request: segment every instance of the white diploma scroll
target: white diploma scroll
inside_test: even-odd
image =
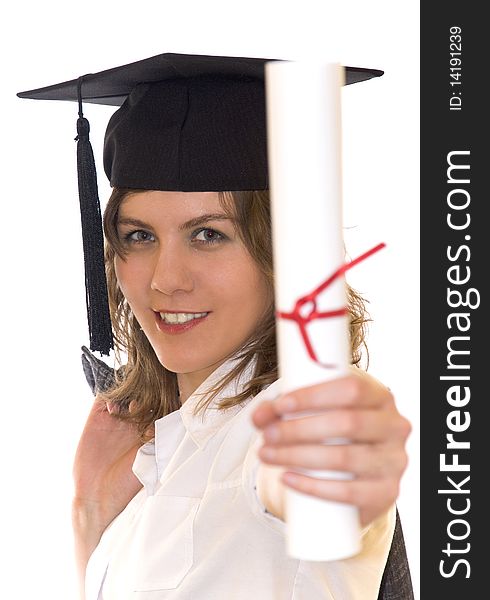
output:
[[[345,69],[338,64],[301,60],[266,63],[266,86],[268,150],[274,255],[276,311],[291,313],[297,300],[315,290],[345,262],[342,228],[341,115],[341,90]],[[360,530],[358,510],[355,506],[321,499],[286,488],[287,551],[290,556],[304,560],[323,561],[342,559],[358,553],[360,549]],[[307,324],[306,329],[317,359],[326,367],[313,360],[308,354],[299,326],[294,320],[277,318],[279,374],[282,379],[282,393],[345,375],[350,361],[350,347],[347,315],[316,319]],[[340,276],[316,297],[317,309],[320,313],[346,307],[345,278]],[[300,471],[316,478],[347,478],[347,473],[319,471]],[[311,310],[311,303],[303,306],[300,313],[307,315]],[[325,440],[325,443],[342,443],[346,440]]]

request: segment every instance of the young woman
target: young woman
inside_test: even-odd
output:
[[[391,392],[359,367],[366,317],[361,297],[349,289],[352,365],[349,375],[281,396],[277,374],[270,214],[264,146],[263,80],[237,59],[238,73],[193,56],[191,73],[179,63],[164,77],[160,71],[151,84],[140,74],[125,103],[114,115],[107,129],[104,164],[114,189],[104,214],[107,280],[115,343],[127,357],[112,386],[98,393],[79,443],[74,466],[75,491],[73,518],[82,597],[88,600],[174,599],[377,599],[393,536],[399,483],[407,462],[405,443],[411,426],[399,413]],[[362,552],[348,559],[328,562],[299,561],[285,552],[285,490],[288,486],[304,493],[358,506],[362,530]],[[319,480],[293,471],[297,469],[337,469],[352,473],[351,480]],[[349,444],[324,445],[326,438],[350,439]],[[284,421],[283,417],[307,411],[314,414]]]

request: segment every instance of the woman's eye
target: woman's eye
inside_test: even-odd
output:
[[[212,244],[224,240],[225,236],[217,231],[213,229],[207,228],[203,228],[193,233],[192,239],[198,242],[208,244]]]
[[[124,241],[127,243],[142,243],[154,241],[154,235],[144,230],[138,230],[127,233],[124,237]]]

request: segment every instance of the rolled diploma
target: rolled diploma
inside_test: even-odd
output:
[[[266,89],[268,152],[271,197],[276,311],[291,312],[297,299],[313,291],[345,262],[342,228],[341,140],[341,89],[345,71],[338,63],[324,63],[304,61],[266,63]],[[287,551],[290,556],[305,560],[322,561],[343,559],[360,551],[360,530],[358,509],[351,505],[321,499],[286,488]],[[308,354],[296,322],[279,318],[277,322],[279,369],[283,393],[345,375],[350,361],[350,346],[348,316],[313,320],[306,328],[318,360],[335,367],[326,368],[313,361]],[[345,279],[341,276],[317,297],[317,311],[335,310],[346,306]],[[347,478],[350,474],[335,472],[302,470],[306,474],[320,478]]]

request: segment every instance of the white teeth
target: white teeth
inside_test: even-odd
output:
[[[169,313],[159,312],[161,319],[170,324],[181,324],[197,318],[201,318],[207,315],[207,312],[201,313]]]

